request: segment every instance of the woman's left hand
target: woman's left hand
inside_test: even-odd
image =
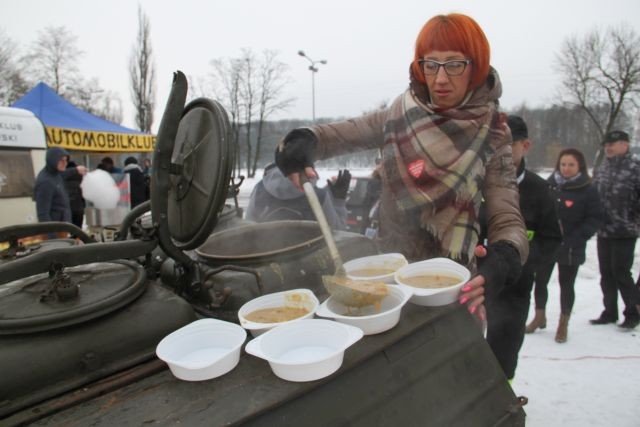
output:
[[[475,315],[483,322],[486,320],[486,312],[483,304],[485,299],[484,294],[485,277],[481,275],[476,275],[463,286],[461,290],[461,294],[458,301],[462,304],[466,304],[469,312]],[[487,255],[487,251],[485,247],[481,245],[477,245],[474,251],[476,257],[481,258]]]

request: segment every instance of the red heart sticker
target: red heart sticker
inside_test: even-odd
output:
[[[419,178],[423,173],[425,169],[425,164],[424,160],[420,159],[410,163],[407,167],[407,169],[410,175],[415,179],[415,178]]]
[[[571,200],[565,200],[565,204],[567,208],[571,208],[573,206],[574,202]]]

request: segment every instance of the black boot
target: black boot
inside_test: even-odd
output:
[[[595,325],[602,325],[606,324],[615,323],[617,320],[617,318],[611,317],[606,314],[603,312],[600,316],[599,318],[589,320],[590,324]]]
[[[632,330],[637,327],[640,323],[640,318],[634,317],[626,317],[624,321],[618,325],[620,329],[621,328],[627,330]]]

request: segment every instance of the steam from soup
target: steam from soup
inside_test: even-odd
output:
[[[442,274],[425,274],[401,278],[402,283],[413,287],[434,289],[439,288],[445,288],[460,283],[461,279],[460,277],[444,275]]]

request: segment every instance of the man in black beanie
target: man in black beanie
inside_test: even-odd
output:
[[[525,326],[530,304],[530,296],[534,281],[543,280],[545,286],[550,277],[537,277],[536,271],[540,265],[550,263],[553,267],[554,255],[561,243],[561,234],[553,200],[547,181],[536,174],[526,169],[525,156],[531,145],[526,124],[521,117],[512,115],[507,118],[513,139],[512,153],[517,175],[517,179],[520,196],[520,208],[525,222],[530,248],[529,256],[518,279],[514,282],[506,284],[504,289],[497,294],[489,296],[486,303],[487,317],[487,340],[509,381],[514,377],[518,358],[518,354],[524,340]],[[486,221],[483,221],[483,234],[486,234]]]

